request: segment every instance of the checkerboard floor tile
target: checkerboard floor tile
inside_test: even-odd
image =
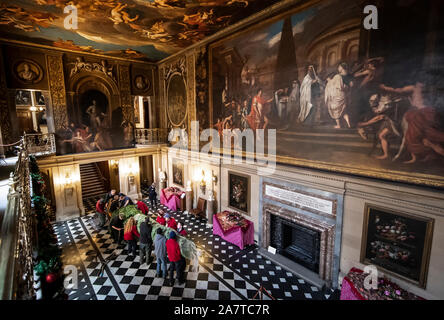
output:
[[[338,299],[340,293],[329,289],[320,290],[258,254],[258,246],[251,246],[241,250],[236,246],[212,234],[212,229],[206,225],[206,221],[180,212],[173,212],[160,204],[158,205],[183,224],[190,238],[204,254],[200,257],[199,265],[187,265],[185,272],[186,278],[185,284],[179,285],[176,281],[172,287],[165,279],[156,277],[156,260],[149,265],[139,263],[139,257],[128,255],[126,246],[117,246],[111,239],[107,229],[98,229],[92,220],[96,199],[84,199],[86,215],[72,220],[53,224],[58,240],[58,244],[63,250],[62,258],[64,265],[74,265],[78,273],[80,281],[77,287],[68,288],[67,293],[70,300],[178,300],[238,300],[253,299],[261,285],[276,299],[302,299],[327,300]],[[263,299],[269,299],[265,294]]]

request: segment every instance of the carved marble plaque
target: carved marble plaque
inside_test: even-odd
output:
[[[324,199],[285,189],[277,187],[270,185],[265,185],[265,196],[267,196],[290,204],[315,210],[322,213],[330,215],[334,215],[334,202],[331,200]]]

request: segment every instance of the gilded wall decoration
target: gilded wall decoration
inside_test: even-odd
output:
[[[47,55],[47,63],[52,104],[53,112],[54,124],[56,132],[61,129],[66,129],[68,126],[68,121],[66,101],[66,95],[64,77],[62,56],[57,56]]]
[[[0,126],[2,142],[4,144],[8,144],[14,142],[12,139],[12,127],[11,116],[9,107],[8,102],[8,90],[6,81],[6,77],[4,73],[4,67],[2,51],[0,49]]]
[[[73,65],[71,69],[70,70],[70,77],[72,77],[76,74],[83,71],[90,72],[99,72],[115,81],[117,81],[116,80],[113,73],[113,66],[108,64],[106,60],[101,60],[101,62],[99,63],[93,63],[85,62],[83,57],[76,57],[76,61],[72,63]]]
[[[131,124],[134,123],[134,108],[132,104],[131,89],[131,85],[129,67],[128,65],[119,65],[119,83],[121,103],[124,119],[126,121]]]
[[[205,46],[196,52],[195,61],[195,85],[196,91],[195,93],[196,97],[195,101],[196,109],[196,120],[199,121],[199,131],[209,128],[208,100],[208,54]]]
[[[38,83],[42,80],[43,76],[43,71],[40,65],[34,61],[29,59],[22,59],[14,63],[13,70],[13,74],[20,83],[27,84],[34,84]]]
[[[193,121],[196,119],[195,100],[195,65],[195,59],[194,54],[189,54],[191,55],[187,55],[186,59],[187,63],[188,77],[187,84],[188,82],[187,93],[187,100],[188,116],[189,114],[188,121],[188,126],[191,127],[191,121]]]
[[[186,58],[183,57],[172,63],[167,65],[164,69],[163,79],[165,86],[165,101],[167,117],[167,124],[168,128],[188,128],[187,116],[188,116],[188,77]]]

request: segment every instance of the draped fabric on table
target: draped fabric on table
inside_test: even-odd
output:
[[[174,211],[180,209],[180,203],[181,203],[180,199],[181,195],[185,192],[176,189],[172,190],[171,188],[166,188],[161,190],[160,200],[161,204],[166,206],[170,209]]]
[[[368,290],[364,288],[365,278],[369,275],[361,270],[353,267],[343,279],[341,290],[340,300],[425,300],[422,298],[401,288],[397,285],[386,279],[378,278],[378,289],[372,289]]]
[[[229,228],[225,228],[226,232],[222,226],[220,220],[219,222],[218,214],[216,214],[213,220],[213,234],[219,236],[225,240],[237,246],[242,250],[243,250],[245,246],[254,244],[254,226],[253,222],[245,219],[246,225],[245,227],[236,225],[234,225]]]

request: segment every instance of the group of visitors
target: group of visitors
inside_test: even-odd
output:
[[[186,265],[186,261],[181,252],[180,247],[177,241],[177,235],[186,236],[187,234],[182,225],[167,213],[167,214],[161,209],[157,210],[157,217],[156,222],[162,225],[174,229],[168,234],[168,239],[163,235],[162,228],[158,228],[154,240],[152,237],[153,226],[149,216],[149,207],[142,201],[137,199],[135,204],[131,198],[113,189],[105,197],[98,200],[96,204],[96,210],[100,220],[100,226],[105,227],[107,216],[111,217],[109,224],[109,228],[113,241],[119,245],[124,241],[128,243],[128,254],[136,257],[138,248],[139,250],[140,266],[145,263],[149,266],[153,260],[152,254],[153,248],[157,262],[156,277],[162,277],[166,280],[168,279],[167,264],[170,263],[169,272],[170,286],[174,285],[174,271],[176,271],[176,278],[181,286],[185,281],[184,274]],[[129,205],[135,205],[142,214],[146,215],[146,219],[140,225],[138,230],[136,220],[132,216],[124,222],[125,217],[122,212],[112,218],[112,212]],[[152,208],[157,208],[157,194],[155,194],[155,186],[153,183],[150,187],[148,192]],[[136,245],[139,240],[139,246]]]

